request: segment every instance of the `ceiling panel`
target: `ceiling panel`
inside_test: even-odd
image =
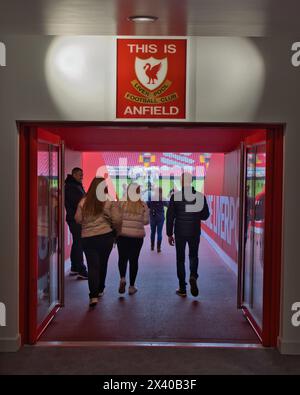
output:
[[[185,35],[208,36],[257,36],[293,34],[300,33],[300,24],[298,20],[300,13],[300,0],[154,0],[25,0],[0,0],[0,34],[11,34],[88,35]],[[129,15],[154,15],[158,17],[158,21],[148,24],[135,24],[127,20]]]

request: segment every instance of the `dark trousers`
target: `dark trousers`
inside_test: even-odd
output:
[[[137,238],[120,236],[117,241],[117,244],[119,256],[118,266],[119,266],[120,277],[126,277],[127,265],[129,260],[130,272],[130,286],[134,286],[138,271],[138,263],[140,252],[143,244],[144,238]]]
[[[107,234],[90,237],[82,238],[83,249],[87,260],[88,268],[88,281],[90,293],[90,298],[96,298],[104,290],[107,271],[107,267],[108,261],[112,248],[113,248],[114,236],[112,232]]]
[[[179,237],[175,235],[176,256],[177,266],[177,274],[180,288],[185,289],[186,285],[185,256],[185,248],[187,243],[189,247],[190,276],[191,277],[198,278],[198,264],[199,262],[198,257],[198,253],[200,240],[200,236],[184,238],[185,237]]]
[[[81,238],[81,225],[76,223],[75,221],[73,222],[68,222],[68,224],[70,231],[72,235],[72,243],[70,259],[71,259],[71,270],[75,272],[84,273],[86,272],[86,268],[84,264],[83,253],[82,243]]]
[[[159,217],[153,216],[150,218],[151,236],[151,245],[153,245],[155,244],[155,240],[156,232],[157,230],[157,242],[160,244],[162,240],[162,232],[164,224],[164,217]]]

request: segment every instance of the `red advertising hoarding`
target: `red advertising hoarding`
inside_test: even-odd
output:
[[[221,249],[229,257],[237,264],[238,256],[239,212],[239,172],[240,154],[238,150],[224,154],[213,154],[210,160],[206,175],[205,186],[204,190],[210,211],[210,218],[202,224],[202,228],[205,232]]]
[[[159,119],[164,118],[173,119],[185,119],[186,115],[186,39],[117,39],[117,101],[116,118],[126,118]]]

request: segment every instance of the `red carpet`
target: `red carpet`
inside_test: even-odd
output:
[[[193,298],[188,291],[188,297],[182,298],[175,294],[177,284],[175,257],[175,248],[167,245],[167,240],[164,240],[161,254],[150,251],[148,235],[144,243],[140,260],[140,268],[137,281],[138,293],[130,297],[127,293],[121,298],[118,291],[119,278],[117,268],[117,248],[113,250],[110,259],[105,294],[93,311],[88,308],[88,288],[87,281],[80,281],[67,276],[66,283],[65,308],[60,310],[41,338],[42,341],[166,341],[233,341],[257,342],[257,338],[247,322],[236,308],[236,277],[222,261],[204,238],[201,239],[200,247],[199,278],[198,282],[200,291],[199,297]]]

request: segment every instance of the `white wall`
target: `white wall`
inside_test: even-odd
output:
[[[7,327],[0,327],[0,350],[14,350],[18,348],[19,340],[18,315],[18,136],[15,120],[69,120],[110,121],[115,119],[115,46],[113,37],[73,37],[59,38],[28,36],[0,37],[7,47],[7,68],[0,68],[0,123],[1,143],[0,147],[2,190],[0,197],[1,236],[0,261],[1,266],[0,287],[0,302],[5,302],[7,309]],[[283,352],[300,352],[300,327],[296,328],[291,325],[291,304],[300,300],[299,236],[298,227],[300,222],[299,205],[299,169],[300,121],[299,108],[300,68],[293,68],[290,62],[292,44],[297,39],[269,39],[211,38],[200,37],[190,39],[189,79],[188,88],[189,121],[210,122],[287,122],[286,130],[284,234],[284,254],[282,316],[280,345]],[[60,57],[67,53],[72,62]],[[44,65],[48,58],[51,68]]]

